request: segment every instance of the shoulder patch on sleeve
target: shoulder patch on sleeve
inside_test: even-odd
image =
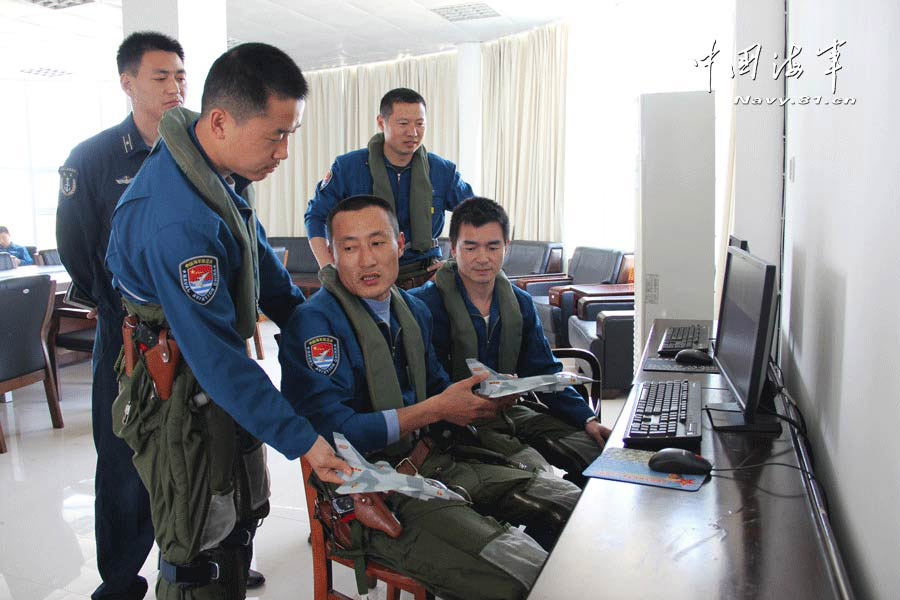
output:
[[[325,188],[330,182],[332,178],[332,171],[329,169],[321,181],[319,185],[319,189],[321,190]]]
[[[60,192],[63,196],[68,197],[72,196],[75,193],[77,185],[77,169],[63,166],[59,168],[60,182]]]
[[[305,343],[305,351],[307,363],[310,369],[325,375],[331,375],[338,367],[340,360],[340,355],[339,340],[332,336],[319,336],[308,339]]]
[[[218,257],[210,256],[196,256],[182,262],[179,266],[179,274],[183,290],[188,297],[202,305],[208,304],[216,293],[219,283]]]

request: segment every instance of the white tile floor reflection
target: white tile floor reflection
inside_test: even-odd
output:
[[[11,403],[0,403],[0,416],[10,452],[0,455],[0,600],[85,600],[99,584],[93,528],[93,505],[95,454],[91,432],[90,393],[90,364],[86,363],[65,367],[61,372],[61,397],[65,428],[53,431],[42,384],[35,384],[13,392]],[[271,513],[255,540],[255,567],[267,576],[267,584],[247,598],[287,599],[312,597],[311,552],[306,540],[309,530],[298,461],[290,462],[273,450],[268,455],[272,482]],[[281,377],[273,335],[277,330],[271,322],[262,325],[266,359],[260,363],[278,386]],[[350,594],[356,588],[351,570],[335,564],[336,587]],[[141,572],[152,583],[148,598],[155,598],[151,587],[155,581],[157,555],[154,548]],[[611,426],[623,402],[604,401],[604,423]]]

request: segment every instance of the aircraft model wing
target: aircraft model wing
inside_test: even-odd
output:
[[[406,475],[399,473],[387,463],[382,461],[372,464],[363,457],[342,434],[335,432],[334,436],[337,453],[348,462],[354,472],[336,490],[340,494],[394,491],[417,499],[428,500],[433,498],[466,501],[463,497],[449,489],[440,482],[417,475]]]

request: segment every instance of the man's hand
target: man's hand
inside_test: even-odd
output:
[[[94,307],[89,310],[86,316],[87,319],[94,320],[97,318],[97,311],[98,311],[97,307]]]
[[[10,257],[12,261],[13,265],[13,267],[19,267],[21,262],[21,261],[18,257],[10,255]]]
[[[478,375],[473,375],[450,386],[443,392],[429,399],[440,418],[457,425],[465,425],[477,419],[496,415],[500,404],[472,393],[471,388],[488,378],[489,374],[485,372]]]
[[[309,462],[312,468],[320,480],[340,484],[344,481],[338,474],[340,471],[349,476],[352,474],[352,468],[344,461],[335,455],[333,448],[319,435],[314,444],[304,456]]]
[[[596,442],[600,447],[604,447],[608,438],[611,433],[610,429],[602,425],[597,420],[590,420],[585,426],[585,430]]]
[[[440,260],[436,260],[436,261],[427,267],[426,266],[426,271],[429,272],[435,271],[441,267],[447,261]]]

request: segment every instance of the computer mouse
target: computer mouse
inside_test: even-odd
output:
[[[651,456],[648,462],[648,466],[655,471],[665,473],[688,474],[707,474],[711,471],[712,467],[711,463],[706,459],[700,455],[684,449],[676,448],[666,448],[657,452]]]
[[[713,357],[706,352],[696,349],[684,349],[675,354],[675,360],[677,364],[694,365],[709,365],[713,363]]]

